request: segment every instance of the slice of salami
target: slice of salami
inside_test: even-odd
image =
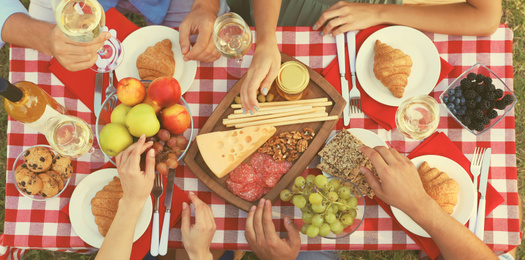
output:
[[[264,169],[267,175],[268,174],[273,175],[277,175],[281,176],[286,173],[291,169],[292,165],[292,163],[287,161],[283,161],[278,163],[271,157],[270,158],[266,158],[264,162]]]
[[[263,195],[265,195],[269,193],[272,189],[271,187],[265,187],[263,191]]]
[[[256,172],[262,175],[264,175],[265,171],[264,170],[264,162],[269,158],[273,158],[269,155],[260,153],[255,153],[250,160],[251,167],[252,166],[255,170]]]
[[[229,179],[226,180],[226,183],[227,189],[235,195],[238,195],[243,189],[244,184],[235,182],[232,181],[230,177]]]
[[[279,181],[281,177],[281,175],[275,174],[266,174],[263,178],[263,182],[265,187],[273,188]]]
[[[243,163],[237,167],[231,172],[230,173],[230,177],[231,181],[239,183],[245,183],[243,184],[259,182],[260,176],[255,172],[254,168],[247,164]]]
[[[247,201],[253,202],[254,201],[258,200],[263,194],[264,188],[261,186],[255,183],[250,183],[245,185],[244,186],[243,191],[238,194],[239,197]]]

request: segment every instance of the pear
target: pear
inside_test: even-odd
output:
[[[117,156],[120,152],[124,150],[133,143],[133,139],[128,130],[124,124],[116,123],[109,123],[104,126],[101,131],[99,136],[101,149],[109,156]]]
[[[155,135],[160,129],[160,123],[156,115],[155,110],[151,105],[142,103],[133,107],[126,115],[125,124],[129,131],[132,136],[139,137],[144,134],[148,137]]]
[[[114,123],[118,123],[125,124],[125,119],[127,114],[131,109],[133,107],[129,106],[126,105],[122,103],[113,109],[113,110],[111,114],[111,122]]]

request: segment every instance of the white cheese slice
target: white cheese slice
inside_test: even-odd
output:
[[[228,131],[214,132],[198,135],[196,141],[200,152],[207,165],[214,174],[219,178],[223,177],[239,165],[269,139],[276,132],[276,128],[272,126],[254,126]]]

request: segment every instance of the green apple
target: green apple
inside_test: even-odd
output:
[[[111,114],[111,122],[114,123],[118,123],[125,124],[125,119],[127,114],[131,109],[133,107],[129,106],[126,105],[122,103],[120,104],[114,108]]]
[[[156,115],[155,110],[151,105],[142,103],[133,107],[126,115],[125,124],[129,131],[132,136],[139,137],[144,134],[148,137],[155,135],[159,131],[160,127],[160,123]]]
[[[128,130],[124,124],[116,123],[109,123],[103,127],[99,135],[101,148],[107,155],[112,156],[117,156],[120,152],[124,150],[133,143],[133,139]]]

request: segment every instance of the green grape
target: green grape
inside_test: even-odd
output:
[[[306,206],[306,199],[301,195],[294,195],[292,199],[292,203],[298,208],[302,208]]]
[[[322,175],[319,175],[315,176],[314,182],[317,187],[321,189],[326,188],[328,183],[328,181],[327,177],[321,174]]]
[[[346,211],[344,210],[348,209],[347,202],[346,200],[340,200],[337,202],[339,202],[338,206],[340,211]]]
[[[333,191],[332,191],[328,193],[327,196],[329,200],[333,202],[337,201],[339,197],[337,193]]]
[[[347,199],[347,203],[349,207],[355,208],[357,206],[358,202],[357,198],[355,197],[351,197]]]
[[[337,192],[341,186],[341,184],[339,180],[334,178],[329,181],[328,185],[331,189],[333,191]]]
[[[328,213],[326,214],[330,213],[334,213],[334,208],[330,205],[328,206],[327,207],[325,211],[325,213]]]
[[[320,204],[316,204],[312,205],[312,210],[317,213],[323,213],[326,209],[327,205],[322,203]]]
[[[303,222],[307,224],[311,224],[312,223],[312,219],[313,215],[311,213],[305,212],[307,213],[303,213],[302,218]]]
[[[346,186],[342,186],[339,190],[339,197],[343,199],[347,199],[351,197],[351,191],[350,187]]]
[[[331,205],[332,210],[332,214],[333,212],[334,214],[338,212],[339,210],[339,209],[338,205],[334,204]]]
[[[291,190],[293,191],[291,192],[297,193],[303,190],[302,189],[301,187],[294,184],[293,183]]]
[[[338,234],[342,232],[344,229],[342,223],[338,220],[334,221],[334,222],[330,224],[330,228],[331,230],[334,234]]]
[[[325,223],[320,227],[319,228],[319,235],[323,237],[325,237],[329,235],[331,230],[329,225],[326,223]]]
[[[347,214],[348,214],[354,218],[354,220],[357,214],[357,211],[354,209],[350,209]]]
[[[307,228],[307,232],[306,230],[308,236],[312,238],[317,236],[319,233],[319,227],[318,227],[311,225]]]
[[[306,236],[307,232],[307,228],[311,225],[306,224],[302,226],[301,229],[301,233],[305,234]]]
[[[310,209],[306,206],[304,207],[299,209],[304,213],[307,212],[310,212]]]
[[[324,223],[324,219],[323,218],[320,214],[317,214],[313,216],[311,220],[311,224],[315,226],[319,227]]]
[[[325,215],[325,221],[329,224],[331,224],[337,220],[335,214],[331,213],[329,213]]]
[[[323,198],[321,194],[317,193],[313,193],[309,195],[309,202],[313,205],[318,205],[322,203],[323,202]]]
[[[306,178],[306,183],[308,184],[312,184],[314,183],[315,175],[308,175]]]
[[[343,225],[352,225],[354,220],[354,216],[353,218],[350,214],[346,214],[342,216],[340,220]]]
[[[289,190],[285,189],[281,191],[280,195],[280,199],[283,201],[290,201],[292,197],[292,193]]]
[[[295,178],[295,183],[294,181],[295,185],[297,185],[299,187],[303,187],[306,183],[306,181],[304,177],[300,176],[299,176]]]

